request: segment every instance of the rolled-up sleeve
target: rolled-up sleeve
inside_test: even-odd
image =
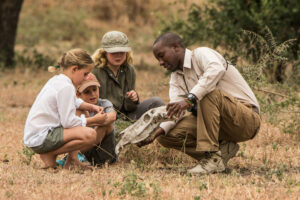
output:
[[[84,117],[80,117],[76,116],[76,112],[77,100],[75,93],[75,88],[70,85],[71,86],[67,86],[59,91],[57,94],[57,100],[58,112],[60,119],[61,125],[65,128],[70,128],[80,126],[86,126],[86,118]]]
[[[167,121],[169,122],[162,122],[160,125],[160,129],[161,127],[164,131],[166,135],[171,129],[173,129],[175,127],[176,123],[172,121]]]
[[[217,84],[219,81],[223,76],[226,70],[225,66],[222,62],[210,49],[206,48],[199,48],[194,51],[194,56],[196,60],[198,66],[202,67],[203,73],[204,71],[203,75],[199,78],[198,83],[194,86],[190,92],[197,96],[198,100],[200,100],[207,94],[215,89]]]
[[[75,104],[77,110],[83,102],[83,100],[79,98],[76,97],[76,99]]]

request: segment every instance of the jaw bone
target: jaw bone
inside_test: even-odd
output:
[[[117,155],[119,154],[121,149],[126,145],[132,143],[130,144],[134,144],[142,141],[146,139],[152,135],[158,127],[159,126],[161,122],[170,121],[175,121],[175,119],[170,119],[166,118],[167,115],[166,106],[162,106],[160,107],[154,108],[150,110],[145,113],[133,124],[128,127],[120,133],[121,137],[121,139],[116,146],[115,151]]]

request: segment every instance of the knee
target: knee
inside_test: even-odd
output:
[[[168,138],[167,137],[162,135],[163,136],[159,136],[156,140],[158,141],[158,143],[165,147],[169,148],[170,147]]]
[[[163,101],[160,97],[153,97],[151,98],[152,100],[153,109],[155,107],[159,107],[165,105],[165,103]]]
[[[84,142],[88,144],[95,145],[96,143],[96,136],[97,134],[95,130],[91,128],[89,128],[85,131],[87,132],[83,135],[83,138]]]
[[[200,102],[200,105],[203,106],[207,105],[209,102],[209,105],[212,101],[215,105],[215,103],[219,102],[221,98],[221,94],[220,90],[216,89],[206,95],[204,97]]]
[[[165,138],[164,140],[163,136],[159,136],[156,140],[158,141],[158,143],[162,145],[163,147],[165,143]]]
[[[220,90],[216,89],[206,95],[203,99],[207,98],[208,99],[215,99],[220,98],[220,93],[221,95]]]

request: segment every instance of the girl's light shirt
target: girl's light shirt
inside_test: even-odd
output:
[[[47,82],[38,95],[35,100],[28,115],[25,126],[24,132],[24,136],[23,140],[25,145],[29,147],[33,147],[41,145],[44,141],[49,131],[57,127],[70,128],[80,126],[86,126],[86,119],[83,115],[80,117],[76,116],[76,108],[80,108],[79,107],[83,101],[76,97],[76,93],[75,88],[70,78],[63,74],[61,74],[53,77]]]

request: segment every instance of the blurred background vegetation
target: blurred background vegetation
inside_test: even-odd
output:
[[[24,0],[19,20],[15,48],[15,66],[20,69],[45,69],[50,65],[56,64],[56,60],[64,51],[77,47],[85,49],[92,54],[100,45],[102,35],[106,32],[112,30],[119,30],[128,34],[134,53],[134,63],[138,71],[145,71],[149,73],[162,73],[157,71],[158,65],[152,54],[152,44],[156,36],[163,32],[170,31],[175,32],[182,36],[187,46],[192,49],[198,46],[207,46],[216,49],[238,68],[255,92],[260,103],[262,111],[267,119],[282,129],[286,133],[299,134],[300,130],[299,120],[300,106],[299,99],[300,77],[299,67],[300,63],[299,55],[300,39],[300,0],[206,0],[202,1],[192,0],[126,0],[122,1],[112,0],[88,0],[84,1],[74,0],[61,1],[57,0]],[[8,66],[0,64],[1,70],[7,70]]]

